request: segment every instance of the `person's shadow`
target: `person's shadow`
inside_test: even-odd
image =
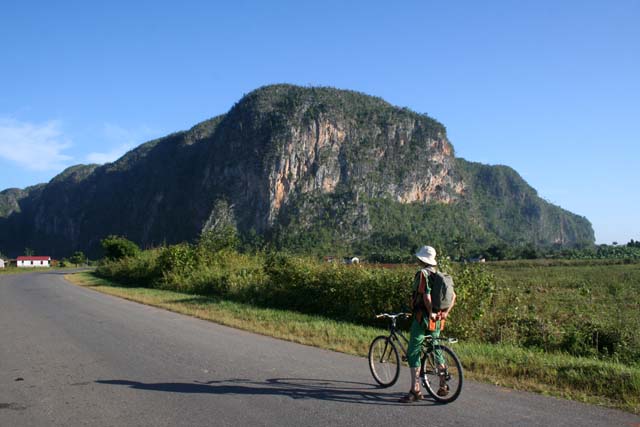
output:
[[[219,380],[205,382],[147,383],[125,380],[97,380],[96,383],[101,384],[127,386],[133,389],[150,391],[178,393],[245,395],[272,395],[285,396],[295,399],[313,399],[348,403],[384,405],[401,405],[398,400],[402,393],[391,393],[373,385],[363,383],[317,379],[277,378],[273,378],[262,382],[245,379]],[[437,404],[433,401],[424,400],[428,404]]]

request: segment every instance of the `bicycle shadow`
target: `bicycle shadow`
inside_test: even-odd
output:
[[[284,396],[293,399],[307,399],[370,405],[405,405],[397,401],[404,393],[390,392],[370,384],[346,381],[318,379],[286,378],[272,378],[262,382],[245,379],[216,380],[204,382],[197,381],[187,382],[146,383],[128,380],[96,380],[98,384],[127,386],[132,389],[150,391],[175,393],[194,394],[272,396]],[[418,404],[437,405],[436,401],[426,400]]]

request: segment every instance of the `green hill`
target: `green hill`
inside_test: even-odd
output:
[[[110,234],[124,235],[144,247],[197,239],[202,230],[222,215],[232,221],[245,241],[263,239],[281,247],[321,253],[404,251],[424,242],[434,242],[444,247],[481,247],[494,243],[570,246],[595,240],[589,221],[544,201],[517,173],[508,167],[483,165],[456,158],[444,126],[432,118],[361,93],[330,88],[308,88],[289,85],[273,85],[257,89],[239,100],[227,114],[202,122],[191,129],[145,143],[111,164],[70,167],[48,183],[22,190],[12,189],[0,192],[0,250],[14,256],[27,247],[59,258],[80,249],[95,257],[99,251],[99,240]]]

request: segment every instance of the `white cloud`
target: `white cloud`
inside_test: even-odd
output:
[[[89,153],[86,157],[87,162],[101,164],[115,161],[127,152],[151,137],[156,132],[145,126],[134,129],[126,129],[117,125],[105,123],[101,131],[101,136],[107,146],[113,147],[104,151]]]
[[[127,144],[125,144],[114,148],[106,152],[94,152],[90,153],[86,156],[86,160],[90,163],[94,163],[101,164],[112,162],[116,160],[133,147]]]
[[[8,118],[0,118],[0,157],[20,165],[28,169],[39,171],[59,170],[69,165],[72,157],[62,153],[72,146],[71,141],[62,133],[60,121],[48,121],[40,124],[20,121]]]

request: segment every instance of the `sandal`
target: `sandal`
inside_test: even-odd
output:
[[[417,392],[413,390],[410,391],[410,392],[405,395],[400,399],[400,403],[410,403],[418,401],[423,400],[423,395],[419,392]]]
[[[441,385],[437,392],[437,395],[443,397],[448,395],[449,393],[449,386],[446,384],[442,386]]]

